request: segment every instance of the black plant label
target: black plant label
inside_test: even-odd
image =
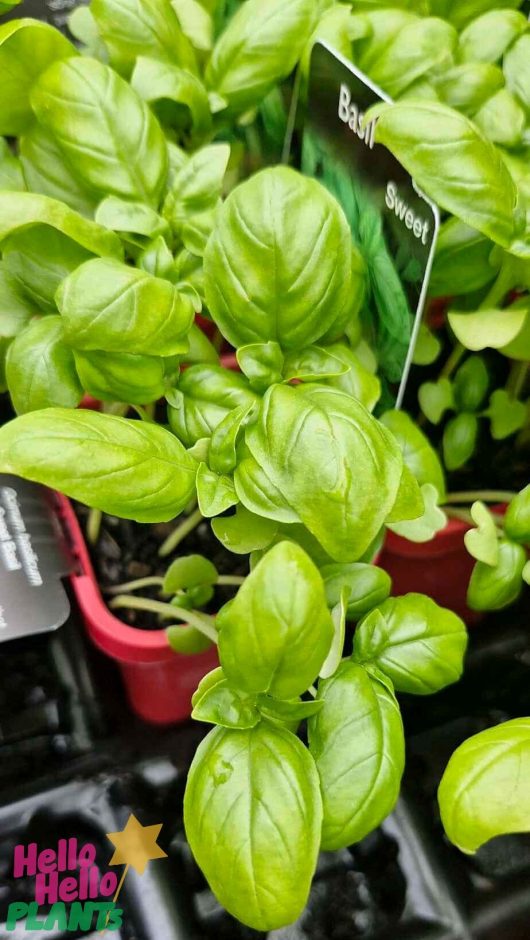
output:
[[[390,99],[363,74],[324,43],[316,43],[312,53],[307,94],[301,93],[295,123],[299,165],[303,172],[320,180],[340,202],[349,221],[354,241],[363,256],[368,271],[368,290],[361,313],[363,331],[377,357],[383,388],[380,410],[401,406],[423,312],[439,224],[439,210],[417,187],[409,173],[387,148],[376,142],[376,120],[369,120],[371,107]]]
[[[70,612],[70,604],[62,580],[72,569],[71,558],[53,504],[53,494],[45,488],[10,475],[0,474],[0,642],[54,630],[65,622]]]

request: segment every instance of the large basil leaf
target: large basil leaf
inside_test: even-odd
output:
[[[78,180],[68,166],[52,135],[41,125],[34,123],[19,140],[20,157],[27,188],[32,192],[48,196],[65,203],[72,209],[91,218],[93,214],[98,198]]]
[[[93,222],[86,219],[60,201],[40,194],[15,192],[0,192],[0,243],[21,230],[37,226],[48,226],[55,229],[92,254],[105,257],[122,258],[123,250],[119,239],[116,235]]]
[[[211,132],[212,120],[207,91],[199,78],[189,71],[172,64],[141,56],[136,61],[131,81],[132,86],[144,100],[150,103],[162,122],[166,119],[172,119],[171,124],[179,122],[179,110],[186,109],[190,116],[185,125],[191,124],[191,139],[205,137]]]
[[[317,181],[306,178],[285,166],[262,171],[235,189],[223,205],[204,257],[207,304],[213,318],[227,339],[235,346],[276,341],[286,349],[298,349],[313,343],[326,333],[351,305],[351,236],[347,221],[338,203]]]
[[[525,32],[528,26],[528,22],[524,15],[514,10],[493,9],[478,17],[468,24],[459,37],[459,58],[464,62],[487,62],[496,63],[501,59],[505,51],[521,33]]]
[[[402,460],[398,446],[391,435],[359,402],[339,391],[316,385],[284,386],[271,387],[265,395],[256,424],[247,429],[245,439],[250,452],[258,466],[307,528],[334,560],[341,561],[357,561],[377,534],[394,504],[401,476]],[[241,486],[240,467],[235,472],[236,490],[243,504],[248,501],[248,487]],[[264,514],[282,521],[291,521],[271,514],[263,505]],[[263,496],[274,499],[274,492],[266,488]],[[247,506],[256,512],[254,505]]]
[[[168,398],[170,402],[168,412],[170,426],[179,439],[189,447],[202,438],[209,437],[225,417],[236,407],[246,407],[258,401],[258,396],[252,391],[246,378],[239,373],[234,372],[210,363],[194,365],[181,374],[177,389],[172,390]]]
[[[291,699],[305,692],[317,676],[330,648],[333,635],[333,626],[327,605],[323,582],[316,566],[300,547],[291,542],[281,542],[270,550],[247,577],[234,600],[219,612],[218,619],[220,661],[228,680],[236,686],[249,692],[266,692],[280,699]]]
[[[464,852],[471,854],[492,838],[509,833],[528,832],[530,828],[530,789],[527,784],[530,774],[530,718],[517,718],[481,732],[467,740],[455,751],[446,768],[438,792],[438,799],[443,825],[450,840]]]
[[[0,262],[0,337],[9,338],[17,335],[39,311],[32,301],[25,296],[15,278],[10,275],[4,264]]]
[[[159,124],[147,105],[128,84],[109,67],[89,57],[81,57],[53,64],[34,86],[31,98],[32,106],[39,120],[52,135],[75,173],[85,185],[105,196],[110,195],[142,201],[157,207],[167,177],[168,163],[167,146]],[[68,98],[64,97],[64,88],[68,88]]]
[[[206,80],[209,88],[227,101],[232,111],[241,113],[257,105],[274,85],[292,71],[299,59],[314,25],[314,0],[290,0],[289,4],[281,0],[247,0],[233,17],[215,46],[206,73]]]
[[[475,229],[470,228],[458,218],[450,218],[442,225],[438,239],[429,290],[431,295],[437,297],[461,295],[483,288],[497,276],[501,265],[501,254],[491,241]]]
[[[58,59],[64,59],[76,55],[76,50],[59,31],[47,24],[33,19],[18,19],[0,26],[0,135],[13,136],[20,134],[34,119],[30,104],[31,89],[41,73],[46,70],[51,63]]]
[[[6,376],[11,398],[16,411],[19,414],[53,406],[63,406],[67,408],[75,408],[80,402],[83,391],[77,375],[72,351],[63,342],[63,325],[60,316],[48,316],[34,321],[22,331],[10,346],[6,366]]]
[[[16,281],[23,292],[38,306],[44,311],[56,312],[55,297],[56,292],[63,279],[80,265],[91,257],[91,253],[60,232],[47,225],[38,225],[27,228],[22,228],[6,238],[2,244],[3,260],[6,269]]]
[[[445,497],[445,482],[443,469],[439,458],[428,439],[412,420],[404,411],[388,411],[381,417],[381,421],[389,430],[395,438],[402,452],[404,462],[418,482],[420,486],[429,483],[436,487],[442,503]]]
[[[457,44],[457,33],[453,26],[436,17],[427,17],[422,19],[416,19],[405,25],[394,36],[384,53],[370,68],[370,77],[392,97],[398,97],[411,84],[426,73],[451,64],[452,56]]]
[[[402,101],[395,104],[377,106],[378,121],[375,138],[393,152],[413,176],[418,185],[441,206],[515,254],[530,257],[530,241],[525,232],[525,213],[518,201],[517,188],[497,150],[467,118],[446,106],[428,101]]]
[[[187,837],[192,851],[220,903],[237,919],[258,930],[269,931],[295,921],[305,906],[317,860],[322,822],[322,805],[318,777],[313,759],[301,742],[289,731],[263,721],[251,730],[214,729],[199,746],[189,772],[184,804],[184,817]]]
[[[109,259],[93,259],[80,266],[62,283],[57,295],[57,304],[65,322],[65,338],[78,350],[103,350],[107,352],[121,352],[124,348],[130,353],[169,356],[183,352],[186,347],[185,337],[193,321],[194,311],[192,300],[168,281],[154,277],[142,271]]]
[[[107,513],[142,522],[169,521],[181,512],[189,502],[193,493],[197,464],[172,434],[155,424],[85,411],[72,411],[60,408],[51,408],[18,417],[0,428],[0,472],[12,473],[55,488],[69,496]]]
[[[196,60],[191,44],[184,35],[175,12],[169,0],[92,0],[90,7],[101,37],[110,53],[112,64],[119,70],[129,74],[138,56],[144,55],[170,62],[192,70],[196,70]]]
[[[324,811],[321,847],[327,850],[338,850],[359,841],[376,828],[392,810],[397,800],[404,766],[404,735],[399,706],[389,685],[354,662],[344,660],[333,677],[319,683],[317,701],[324,701],[324,706],[308,723],[310,751],[314,758],[320,779]]]
[[[163,396],[165,388],[165,373],[164,360],[159,357],[98,351],[88,352],[75,351],[75,362],[80,381],[85,391],[97,399],[105,401],[118,401],[141,405],[156,401]]]
[[[463,659],[467,644],[467,635],[464,623],[455,613],[436,604],[432,599],[420,594],[410,594],[400,597],[390,598],[365,616],[356,629],[354,643],[354,658],[364,664],[373,664],[390,677],[398,691],[422,695],[431,694],[458,680],[462,674]]]

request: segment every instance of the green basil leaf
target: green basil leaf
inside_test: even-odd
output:
[[[526,362],[530,360],[530,308],[525,298],[521,298],[521,300],[516,302],[513,306],[522,308],[526,307],[527,311],[522,328],[510,342],[499,349],[501,353],[509,358]],[[503,316],[506,311],[503,311]]]
[[[522,578],[525,583],[526,584],[530,586],[530,561],[528,561],[525,566],[522,573]]]
[[[195,554],[196,555],[181,556],[174,560],[166,572],[162,588],[165,594],[174,594],[179,591],[203,585],[214,585],[218,578],[218,573],[213,563],[203,556]]]
[[[32,88],[40,75],[56,60],[64,59],[76,55],[76,49],[58,30],[43,22],[28,18],[15,20],[0,25],[0,73],[2,77],[0,89],[0,135],[16,136],[26,129],[34,120],[30,104],[30,96]]]
[[[138,257],[137,264],[141,269],[154,276],[165,278],[169,280],[173,279],[174,275],[178,275],[175,269],[174,259],[172,254],[164,237],[159,235],[147,244]]]
[[[324,348],[317,346],[309,346],[296,351],[292,351],[286,356],[284,374],[286,380],[298,379],[304,382],[318,381],[323,382],[327,379],[333,379],[347,374],[349,370],[348,364],[341,358],[331,353],[328,348]]]
[[[23,191],[26,189],[26,185],[20,161],[14,154],[6,141],[0,136],[0,190]]]
[[[186,129],[190,124],[191,138],[200,140],[210,134],[212,126],[212,120],[207,91],[199,78],[191,72],[178,66],[141,55],[137,58],[130,84],[143,100],[149,103],[162,122],[165,116],[172,116],[178,120],[180,110],[187,109],[190,120],[186,122]],[[168,112],[168,103],[174,104],[173,109]]]
[[[512,435],[524,427],[527,416],[527,405],[511,396],[505,389],[497,389],[491,396],[488,410],[485,414],[491,419],[491,434],[494,440],[502,440]]]
[[[109,67],[89,57],[79,57],[53,64],[34,86],[31,97],[32,106],[40,122],[53,136],[65,158],[82,183],[103,196],[112,195],[126,199],[142,201],[156,208],[166,181],[168,168],[167,146],[161,128],[147,105],[126,82]],[[64,88],[68,88],[68,99],[64,97]]]
[[[468,24],[459,37],[459,58],[464,62],[487,62],[496,63],[501,59],[507,49],[520,34],[525,32],[528,26],[528,22],[523,14],[514,10],[493,9],[478,17]]]
[[[449,323],[459,341],[469,349],[475,351],[484,349],[488,347],[498,349],[506,346],[514,340],[522,330],[525,324],[529,309],[528,301],[524,300],[522,304],[516,303],[504,310],[494,309],[482,309],[476,312],[466,313],[453,310],[448,315]]]
[[[152,356],[145,356],[126,353],[96,351],[84,352],[75,350],[74,354],[76,367],[82,387],[90,395],[99,400],[125,402],[132,404],[144,405],[156,401],[163,396],[165,387],[165,368],[163,359]]]
[[[402,451],[404,463],[414,475],[420,486],[427,482],[436,487],[440,497],[440,502],[444,501],[446,489],[443,469],[437,454],[429,442],[427,438],[406,413],[402,411],[388,411],[381,417],[381,421],[391,432],[396,439]]]
[[[1,192],[0,197],[0,243],[9,237],[37,226],[47,226],[62,234],[79,246],[92,254],[105,257],[122,258],[123,250],[118,237],[95,223],[86,219],[59,201],[40,194]]]
[[[215,228],[204,257],[207,305],[213,318],[227,339],[236,347],[256,343],[278,342],[283,349],[296,349],[317,342],[351,305],[351,236],[347,221],[339,205],[317,180],[306,178],[286,167],[277,167],[260,172],[234,190],[219,211]]]
[[[209,672],[201,679],[195,692],[193,693],[191,701],[192,706],[195,707],[200,701],[203,695],[224,679],[224,673],[221,667],[217,667]]]
[[[340,601],[342,591],[347,587],[347,615],[350,620],[358,620],[373,608],[384,601],[389,596],[392,584],[390,576],[384,570],[373,565],[364,563],[344,564],[337,563],[323,566],[320,571],[324,581],[328,606],[335,607]]]
[[[381,396],[381,382],[375,374],[365,367],[356,352],[344,344],[344,343],[329,345],[326,350],[340,360],[348,367],[348,371],[325,380],[325,384],[338,389],[357,399],[371,412],[375,407]]]
[[[58,291],[56,299],[65,324],[65,337],[76,350],[103,350],[107,352],[119,352],[125,347],[129,353],[169,356],[183,352],[186,347],[185,339],[194,317],[193,301],[166,280],[153,277],[142,271],[109,259],[94,259],[83,264],[64,281]]]
[[[72,351],[63,342],[63,325],[60,316],[49,316],[33,320],[18,336],[10,346],[6,366],[6,377],[13,405],[18,414],[55,406],[61,406],[67,408],[76,408],[81,399],[83,392],[76,370]]]
[[[45,195],[64,203],[77,212],[91,218],[98,200],[96,196],[78,180],[66,163],[59,148],[51,134],[38,123],[34,123],[23,135],[19,141],[20,160],[28,190],[34,193]]]
[[[398,691],[422,695],[432,694],[457,681],[462,673],[464,656],[467,644],[467,633],[464,623],[455,613],[438,605],[431,599],[423,595],[411,593],[402,597],[390,598],[365,616],[356,629],[354,641],[354,658],[364,664],[373,664],[389,677]]]
[[[433,12],[450,20],[458,30],[463,29],[473,20],[491,9],[492,5],[491,0],[431,0],[431,5],[433,8]],[[507,8],[509,9],[518,8],[521,4],[521,0],[495,0],[495,8],[499,10]]]
[[[193,495],[196,470],[196,464],[173,435],[155,424],[84,411],[51,408],[18,417],[0,428],[0,472],[12,473],[57,489],[71,497],[110,514],[143,522],[170,521],[184,509]]]
[[[237,554],[245,554],[267,548],[273,542],[278,530],[278,524],[251,512],[242,505],[238,505],[235,514],[230,516],[225,516],[212,520],[212,530],[221,543],[230,551]]]
[[[431,102],[412,102],[404,101],[391,105],[385,104],[377,107],[378,120],[375,138],[390,149],[412,175],[418,185],[441,206],[513,253],[525,257],[530,256],[530,243],[525,233],[524,211],[518,203],[517,188],[496,148],[482,135],[469,119],[444,105]],[[474,198],[468,198],[471,190]]]
[[[323,703],[315,700],[303,701],[299,700],[289,701],[285,701],[272,698],[266,694],[260,693],[257,697],[257,706],[261,714],[270,720],[274,720],[282,722],[298,722],[310,717],[317,713],[323,707]]]
[[[448,471],[457,470],[466,464],[474,454],[478,438],[479,424],[477,417],[473,414],[463,412],[450,420],[445,427],[443,437],[443,446],[444,464]]]
[[[418,391],[418,400],[422,411],[429,421],[435,425],[439,424],[446,412],[454,409],[453,383],[447,378],[443,378],[433,382],[427,382],[422,384]]]
[[[492,838],[509,833],[528,832],[530,828],[530,793],[527,783],[530,772],[530,719],[518,718],[480,732],[464,742],[453,754],[445,770],[438,792],[438,799],[442,821],[448,838],[465,853],[472,854]]]
[[[0,392],[4,392],[7,391],[7,381],[5,372],[7,353],[13,339],[0,336]]]
[[[442,73],[436,80],[436,88],[442,100],[448,105],[472,117],[482,106],[489,99],[504,86],[504,77],[501,69],[495,65],[484,62],[470,62],[455,66]]]
[[[138,56],[147,55],[153,58],[175,63],[186,68],[196,69],[196,59],[190,43],[181,30],[177,16],[170,3],[160,0],[93,0],[90,6],[102,39],[110,52],[112,64],[119,70],[129,74]]]
[[[16,336],[30,321],[39,311],[35,304],[23,293],[16,279],[9,273],[4,264],[0,262],[0,338],[10,338]]]
[[[6,238],[2,243],[3,259],[5,268],[18,284],[20,290],[43,312],[56,312],[55,295],[59,286],[66,276],[91,257],[91,253],[60,232],[47,225],[36,225],[28,228],[22,228]]]
[[[311,755],[298,739],[288,731],[264,721],[249,731],[215,728],[199,746],[189,772],[184,803],[184,818],[187,837],[192,851],[215,895],[226,910],[240,921],[258,930],[268,931],[292,922],[300,915],[306,903],[318,856],[322,818],[322,803],[317,772]]]
[[[255,406],[251,404],[240,407],[229,413],[217,426],[212,434],[209,451],[209,467],[218,474],[229,474],[235,469],[237,462],[237,444],[250,412]]]
[[[229,413],[238,407],[247,407],[258,401],[257,395],[251,390],[247,380],[243,375],[212,364],[194,365],[181,374],[176,395],[171,395],[171,401],[168,411],[170,425],[173,431],[186,446],[191,446],[203,437],[210,437],[214,430]]]
[[[372,676],[361,666],[351,661],[344,661],[334,676],[319,683],[318,697],[325,705],[309,722],[309,744],[320,778],[324,809],[322,849],[337,850],[357,842],[378,826],[392,810],[397,800],[404,766],[404,735],[399,707],[392,691]]]
[[[216,473],[209,469],[206,463],[201,463],[198,468],[196,481],[198,502],[203,517],[210,518],[219,515],[239,502],[231,476]]]
[[[471,506],[471,516],[477,527],[466,532],[464,536],[465,545],[470,555],[477,560],[492,567],[497,566],[499,559],[499,548],[496,527],[492,515],[483,502],[477,501]]]
[[[95,218],[96,222],[104,227],[122,234],[133,234],[153,239],[161,235],[169,235],[169,227],[167,222],[150,207],[141,202],[126,201],[110,195],[98,205]],[[137,244],[142,244],[141,239]]]
[[[218,725],[225,728],[249,729],[255,727],[261,720],[254,696],[250,696],[246,693],[230,685],[226,677],[209,689],[205,691],[193,709],[191,717],[196,720]]]
[[[392,7],[384,9],[370,9],[360,17],[354,17],[353,29],[354,33],[354,56],[356,63],[365,73],[370,74],[372,68],[386,57],[396,36],[408,25],[417,24],[418,18],[413,11],[400,8],[408,5],[403,0]],[[377,8],[384,4],[376,4]]]
[[[170,220],[172,227],[176,233],[181,232],[184,224],[191,218],[215,208],[221,196],[224,178],[230,156],[230,145],[223,143],[217,143],[200,149],[188,159],[176,173],[164,205],[164,216]]]
[[[209,52],[213,44],[213,19],[211,13],[200,0],[172,0],[171,4],[179,20],[182,30],[192,43],[195,48],[204,52]]]
[[[443,530],[447,524],[447,518],[444,512],[438,507],[439,495],[437,488],[429,483],[424,483],[420,489],[421,495],[424,505],[423,513],[414,519],[405,519],[387,525],[390,530],[412,542],[421,543],[431,541],[437,533]]]
[[[398,523],[405,521],[421,519],[425,512],[425,503],[422,495],[422,491],[415,477],[406,465],[407,464],[403,464],[399,487],[395,502],[392,508],[386,519],[385,524]],[[430,484],[423,484],[423,486],[431,486],[435,494],[437,494],[437,489]]]
[[[344,648],[346,628],[347,606],[349,591],[349,586],[343,586],[340,592],[339,600],[331,610],[331,615],[334,629],[334,633],[331,645],[327,656],[319,672],[319,677],[326,679],[333,675],[337,670],[341,662]],[[326,589],[326,594],[328,597],[328,592]]]
[[[481,233],[456,218],[449,218],[442,226],[440,230],[429,288],[430,294],[436,297],[462,295],[481,289],[493,281],[500,269],[501,254],[493,251],[494,247],[493,243]]]
[[[467,603],[472,610],[483,611],[503,609],[513,603],[519,596],[522,590],[522,574],[527,561],[526,552],[522,546],[508,539],[501,539],[498,544],[499,557],[497,565],[493,567],[481,561],[476,562],[470,581],[467,594]]]
[[[503,65],[507,87],[516,96],[527,111],[530,107],[530,67],[529,63],[530,51],[530,35],[527,33],[520,37],[505,55]]]
[[[277,82],[286,77],[295,67],[312,32],[315,14],[313,0],[292,0],[287,4],[281,0],[247,0],[234,15],[214,47],[206,72],[206,85],[227,101],[231,111],[235,113],[242,113],[256,106]]]
[[[188,624],[180,624],[164,628],[170,646],[174,652],[182,655],[189,656],[203,652],[212,647],[211,641],[201,632]],[[178,606],[182,606],[181,598]]]
[[[482,356],[473,356],[469,357],[463,365],[457,370],[454,380],[454,396],[457,410],[474,412],[480,408],[488,391],[490,380],[486,364]]]
[[[495,143],[507,147],[515,147],[522,143],[527,119],[525,111],[511,92],[507,88],[503,88],[494,95],[488,99],[474,115],[474,122],[487,137]]]
[[[90,8],[83,6],[72,9],[67,18],[67,23],[69,31],[75,39],[77,39],[82,46],[82,50],[83,54],[88,54],[105,61],[108,56],[108,52],[102,40],[96,21]]]
[[[270,342],[251,344],[238,348],[237,353],[237,359],[239,366],[248,379],[251,387],[258,393],[263,393],[270,385],[283,381],[284,357],[278,342]]]
[[[456,31],[452,25],[438,18],[427,17],[422,19],[416,19],[405,25],[394,36],[385,51],[385,55],[379,58],[370,68],[370,78],[382,88],[392,97],[398,97],[409,86],[420,77],[438,68],[443,68],[451,64],[458,39]]]
[[[258,466],[333,560],[356,561],[362,555],[383,524],[395,501],[402,469],[401,454],[392,436],[354,399],[334,389],[311,385],[300,385],[295,388],[288,386],[273,386],[264,397],[256,424],[247,428],[245,438],[247,446]],[[241,486],[241,464],[235,471],[236,491],[245,504],[248,490]]]
[[[234,482],[237,494],[241,502],[250,511],[267,520],[291,525],[301,523],[300,517],[273,481],[270,475],[251,454],[245,444],[240,445],[240,459],[234,474]]]
[[[505,518],[505,531],[507,536],[514,541],[520,541],[524,543],[530,542],[530,484],[514,497],[507,510]]]
[[[290,542],[282,542],[272,548],[252,571],[229,606],[220,611],[218,617],[220,661],[228,679],[240,688],[250,692],[267,692],[275,697],[289,699],[303,693],[315,679],[328,653],[333,635],[333,626],[326,602],[323,583],[317,568],[299,546]]]

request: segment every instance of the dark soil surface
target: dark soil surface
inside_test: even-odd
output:
[[[246,575],[248,571],[248,558],[231,553],[225,549],[212,532],[209,521],[204,520],[185,538],[171,555],[165,558],[159,558],[158,549],[178,523],[140,524],[104,514],[97,544],[89,547],[97,578],[102,591],[126,582],[150,576],[163,576],[171,563],[178,556],[194,554],[203,555],[213,563],[221,575]],[[142,611],[120,609],[116,615],[130,625],[145,629],[161,629],[161,620],[153,613]],[[216,588],[214,597],[205,610],[209,613],[214,613],[233,596],[236,588],[222,586]],[[75,509],[85,533],[88,510],[83,505],[75,504]],[[161,599],[157,589],[145,588],[134,595]]]

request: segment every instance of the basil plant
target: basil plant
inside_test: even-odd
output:
[[[436,455],[405,415],[390,411],[381,422],[371,412],[381,391],[364,352],[358,320],[365,289],[365,272],[342,209],[319,183],[283,167],[264,170],[234,189],[217,211],[204,254],[205,308],[223,337],[236,349],[240,372],[207,359],[173,372],[165,391],[169,425],[157,424],[140,406],[138,418],[62,407],[41,407],[26,411],[0,429],[0,469],[50,485],[98,510],[144,522],[170,521],[197,499],[196,519],[211,518],[214,533],[231,552],[251,555],[251,572],[214,620],[201,610],[219,576],[207,558],[183,555],[171,564],[159,588],[168,601],[155,601],[174,649],[188,653],[217,642],[221,666],[202,681],[194,697],[194,717],[215,726],[199,748],[190,771],[185,800],[185,822],[190,845],[214,892],[229,912],[251,926],[265,931],[294,921],[306,903],[319,849],[336,849],[364,838],[391,810],[398,796],[404,758],[403,728],[395,692],[429,695],[460,678],[467,637],[461,619],[419,594],[390,599],[391,579],[371,562],[385,526],[431,526],[438,491],[429,479],[444,485]],[[65,271],[53,296],[57,311],[35,322],[55,321],[73,358],[100,350],[121,360],[124,393],[129,377],[122,355],[175,357],[190,334],[191,290],[100,253]],[[135,583],[110,602],[115,607],[151,602],[134,597]],[[308,746],[295,734],[301,721],[307,721]],[[357,623],[352,649],[346,635],[346,622]]]

